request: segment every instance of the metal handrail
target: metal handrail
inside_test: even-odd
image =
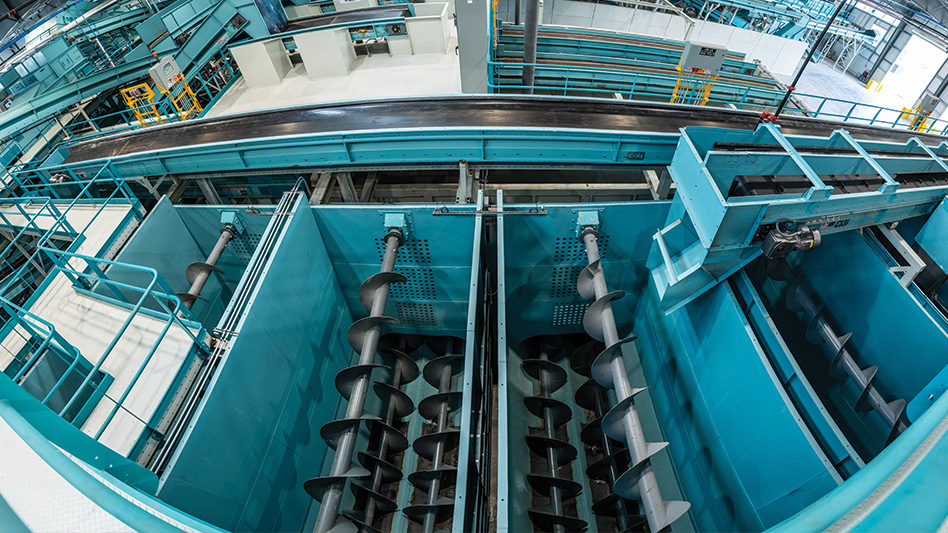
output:
[[[616,69],[584,67],[543,63],[515,63],[501,62],[488,58],[488,67],[497,67],[488,78],[489,92],[497,92],[502,89],[562,90],[563,92],[614,93],[628,95],[629,99],[635,101],[637,97],[670,98],[670,93],[649,92],[635,89],[644,80],[676,82],[678,77]],[[904,115],[910,124],[921,118],[931,119],[931,123],[925,127],[924,132],[945,135],[948,130],[948,120],[930,118],[915,112],[889,108],[818,95],[794,92],[795,97],[817,99],[820,103],[816,110],[785,110],[783,114],[794,114],[814,118],[827,118],[844,122],[883,126],[891,128],[897,128]],[[537,69],[537,80],[543,71],[563,74],[564,84],[526,86],[519,84],[506,84],[498,81],[499,68],[511,67],[520,68],[531,65]],[[784,91],[731,84],[726,82],[714,82],[714,86],[734,89],[742,94],[739,100],[716,98],[709,98],[708,103],[726,104],[733,105],[738,109],[752,107],[758,110],[775,110],[777,106],[762,102],[747,103],[747,98],[773,95],[778,101],[783,95]],[[577,79],[576,73],[620,74],[633,77],[628,90],[611,89],[607,87],[597,88],[569,87],[565,80]],[[849,105],[849,112],[842,114],[824,110],[825,104],[835,102]],[[876,112],[870,118],[853,114],[859,108],[867,108]],[[880,116],[890,117],[895,114],[894,120],[880,118]],[[624,82],[615,79],[617,85]]]
[[[153,314],[165,319],[164,326],[137,371],[118,399],[113,399],[115,405],[95,434],[95,438],[99,438],[114,418],[152,358],[174,323],[191,338],[192,346],[200,345],[199,337],[184,320],[190,317],[190,313],[167,283],[154,268],[103,259],[51,248],[41,248],[54,262],[57,270],[63,273],[75,288],[90,296],[110,302],[132,305],[132,309],[120,328],[76,391],[60,412],[61,417],[69,410],[104,362],[110,356],[136,316],[141,312],[147,300],[152,299],[162,310]],[[100,264],[110,265],[109,272],[116,267],[149,274],[149,279],[145,287],[113,280],[100,268]],[[115,294],[115,298],[91,292],[88,288],[96,285],[105,285]],[[140,293],[138,300],[133,305],[119,289]],[[86,263],[86,269],[81,270],[68,266],[71,259],[78,259]],[[63,382],[63,377],[49,393],[55,392]],[[197,324],[198,332],[203,328]]]
[[[13,303],[0,295],[0,306],[21,326],[32,336],[43,339],[39,347],[35,349],[32,355],[12,378],[13,382],[19,382],[47,346],[55,341],[59,348],[65,352],[72,352],[77,358],[81,357],[78,350],[62,337],[56,330],[55,326],[51,323]],[[41,327],[45,328],[45,332],[36,331]],[[29,323],[32,321],[38,322],[39,324]]]
[[[42,124],[42,139],[46,142],[47,146],[55,142],[46,152],[52,154],[71,143],[93,139],[103,135],[112,134],[129,130],[136,130],[143,127],[135,118],[134,109],[147,110],[153,107],[159,107],[161,118],[155,121],[146,123],[146,125],[153,125],[165,123],[179,122],[183,120],[178,114],[171,103],[169,97],[164,95],[159,100],[153,103],[135,108],[128,108],[112,113],[95,117],[90,117],[86,120],[64,124],[59,123],[57,116],[47,118]],[[199,68],[197,73],[185,83],[190,83],[197,79],[201,86],[194,93],[205,92],[211,100],[222,92],[224,88],[212,90],[209,84],[210,78],[204,79]],[[229,61],[222,50],[223,66],[211,74],[211,78],[219,72],[225,67],[230,76],[232,81],[239,72],[232,68]],[[98,124],[105,119],[120,117],[125,123],[124,125],[99,127]],[[45,158],[41,158],[31,162],[18,164],[22,169],[29,168],[35,168],[42,164]],[[51,138],[46,138],[47,129],[58,122],[62,128]],[[76,136],[75,130],[88,126],[94,128],[94,132]],[[30,124],[30,129],[36,126]]]

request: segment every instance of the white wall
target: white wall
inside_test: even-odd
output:
[[[745,53],[748,61],[757,59],[774,74],[790,75],[806,51],[806,43],[712,22],[696,21],[690,35],[686,37],[687,25],[683,18],[673,15],[623,7],[566,0],[558,0],[553,5],[551,20],[554,25],[575,26],[631,33],[667,39],[697,41],[725,46],[730,51]]]

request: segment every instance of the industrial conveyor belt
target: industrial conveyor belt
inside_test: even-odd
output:
[[[411,17],[411,11],[404,3],[392,5],[320,14],[289,20],[286,31],[295,31],[305,29],[316,28],[339,24],[351,23],[355,25],[368,24],[374,21],[402,17]]]
[[[601,99],[511,96],[461,96],[463,97],[419,98],[305,106],[287,109],[267,110],[192,121],[110,136],[70,146],[66,163],[106,159],[131,154],[212,143],[221,143],[299,135],[375,130],[466,127],[473,128],[548,128],[560,130],[604,130],[638,132],[676,133],[685,126],[725,127],[752,130],[759,121],[758,115],[752,112],[659,104],[605,101]],[[846,124],[845,128],[854,138],[881,141],[903,142],[912,137],[930,140],[929,144],[939,144],[943,137],[915,132]],[[838,122],[785,116],[781,119],[782,131],[787,134],[828,136],[842,125]]]

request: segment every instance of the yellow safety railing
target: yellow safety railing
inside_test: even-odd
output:
[[[121,89],[122,96],[126,104],[134,113],[141,127],[146,127],[149,123],[153,123],[157,124],[162,122],[164,117],[159,112],[155,103],[154,98],[155,94],[147,82]]]
[[[676,67],[678,74],[675,86],[669,103],[680,103],[703,106],[708,102],[713,85],[718,76],[702,69],[683,69],[681,59]]]

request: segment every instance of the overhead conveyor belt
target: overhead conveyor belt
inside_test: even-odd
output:
[[[342,11],[315,15],[294,19],[288,22],[286,32],[350,23],[355,24],[368,24],[374,21],[402,17],[409,17],[413,15],[406,4],[393,4],[395,5],[382,6],[363,9]]]
[[[471,161],[561,164],[614,164],[667,165],[677,145],[680,128],[690,126],[722,127],[753,130],[759,122],[757,113],[660,104],[603,101],[599,99],[510,96],[464,96],[460,97],[420,98],[318,105],[264,111],[191,121],[111,136],[70,146],[63,156],[68,164],[110,159],[125,176],[315,167],[336,165],[442,163],[464,159]],[[903,143],[915,135],[932,146],[941,143],[942,137],[892,129],[845,125],[854,138]],[[781,121],[784,134],[829,136],[841,123],[785,116]]]
[[[634,132],[678,133],[679,128],[693,126],[755,128],[759,120],[757,113],[674,105],[603,101],[599,99],[543,97],[454,97],[392,100],[337,104],[325,104],[239,114],[175,124],[111,136],[71,146],[67,162],[85,161],[147,151],[210,143],[238,141],[282,136],[368,130],[385,130],[405,128],[464,127],[484,128],[500,127],[611,130]],[[855,138],[900,142],[916,137],[931,140],[933,144],[943,141],[943,137],[913,132],[846,124],[845,129]],[[801,135],[828,135],[841,126],[838,122],[784,116],[781,120],[783,133]]]

